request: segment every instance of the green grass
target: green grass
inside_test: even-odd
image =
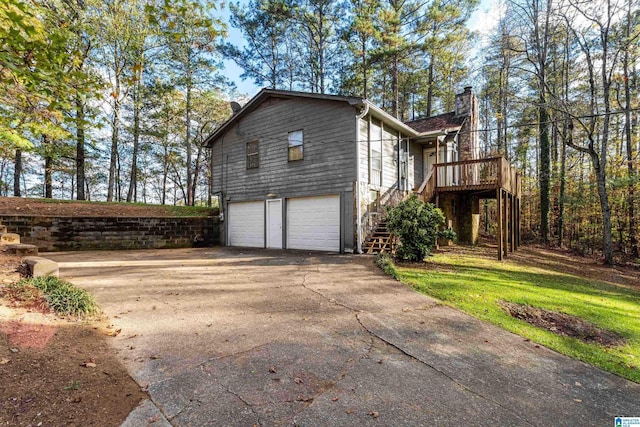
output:
[[[460,255],[438,254],[419,266],[396,266],[395,270],[399,279],[420,292],[429,295],[485,321],[490,322],[561,353],[591,364],[636,382],[640,383],[640,292],[630,289],[543,268],[519,264],[513,261],[502,262],[475,255]],[[574,338],[561,336],[514,318],[501,309],[498,301],[505,301],[532,306],[576,316],[600,327],[617,333],[625,338],[625,344],[615,347],[606,347],[596,344],[589,344]]]
[[[34,289],[41,293],[50,308],[60,315],[86,316],[98,313],[98,308],[92,296],[85,290],[77,287],[70,283],[51,276],[46,276],[21,280],[8,286],[9,291],[14,295],[19,295],[23,301],[30,303],[38,298],[34,293]]]

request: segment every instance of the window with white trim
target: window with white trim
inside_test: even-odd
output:
[[[303,149],[304,143],[302,130],[296,130],[298,131],[289,132],[288,137],[288,161],[293,161],[302,160],[304,157]]]

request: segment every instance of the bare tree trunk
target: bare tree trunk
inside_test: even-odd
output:
[[[196,189],[199,177],[200,165],[201,160],[202,152],[203,149],[201,144],[198,144],[198,148],[197,152],[195,165],[193,174],[193,179],[192,192],[190,198],[191,199],[193,204],[195,204]]]
[[[16,197],[21,197],[21,192],[20,185],[22,169],[22,150],[16,148],[15,155],[14,171],[13,190],[13,195]]]
[[[166,203],[167,185],[169,169],[168,158],[168,142],[167,140],[164,146],[163,165],[162,189],[162,195],[161,200],[163,205],[167,204]]]
[[[433,85],[434,63],[433,65],[434,58],[431,54],[428,70],[427,85],[427,90],[426,117],[430,117],[432,113],[433,99]]]
[[[44,149],[44,158],[45,162],[44,169],[44,198],[52,198],[52,173],[53,163],[51,155],[46,151],[48,151],[47,146],[49,142],[48,138],[44,134],[42,137],[42,141]]]
[[[128,202],[137,201],[137,175],[138,173],[137,162],[139,147],[140,123],[140,82],[138,79],[133,95],[134,116],[133,129],[133,148],[131,162],[130,178],[126,201]]]
[[[116,181],[117,168],[119,123],[120,104],[119,100],[115,97],[112,121],[112,132],[110,156],[110,162],[108,182],[107,199],[108,202],[113,201]]]
[[[634,159],[631,120],[631,98],[629,68],[629,51],[630,47],[624,48],[623,65],[624,85],[625,103],[624,107],[625,113],[625,122],[624,131],[626,146],[627,174],[628,176],[628,195],[627,199],[629,224],[628,225],[631,254],[634,258],[638,258],[640,254],[638,243],[635,214],[635,190],[636,174],[634,166]],[[631,20],[631,3],[629,1],[625,26],[625,35],[629,44]]]
[[[193,206],[193,200],[191,200],[193,183],[192,178],[192,151],[190,135],[190,126],[191,104],[191,87],[192,83],[191,68],[190,62],[187,66],[186,100],[186,117],[185,121],[186,129],[185,135],[186,153],[186,179],[187,191],[186,189],[187,196],[185,200],[186,205]]]
[[[76,95],[75,103],[76,109],[76,160],[75,158],[76,166],[76,184],[77,200],[85,200],[85,121],[85,117],[84,104],[80,96]]]

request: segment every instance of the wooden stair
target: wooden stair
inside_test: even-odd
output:
[[[364,244],[363,248],[363,252],[368,254],[384,252],[391,252],[392,250],[393,236],[387,228],[387,223],[383,221],[378,224],[373,232],[369,235]]]

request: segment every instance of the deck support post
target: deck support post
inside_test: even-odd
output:
[[[506,190],[502,190],[502,196],[503,200],[502,205],[503,209],[502,220],[503,221],[502,225],[503,229],[502,233],[503,239],[503,255],[506,259],[508,255],[508,195]]]
[[[498,256],[498,260],[503,260],[503,252],[502,248],[503,242],[503,229],[502,222],[503,224],[502,211],[502,189],[498,188],[496,191],[497,209],[497,241]]]

